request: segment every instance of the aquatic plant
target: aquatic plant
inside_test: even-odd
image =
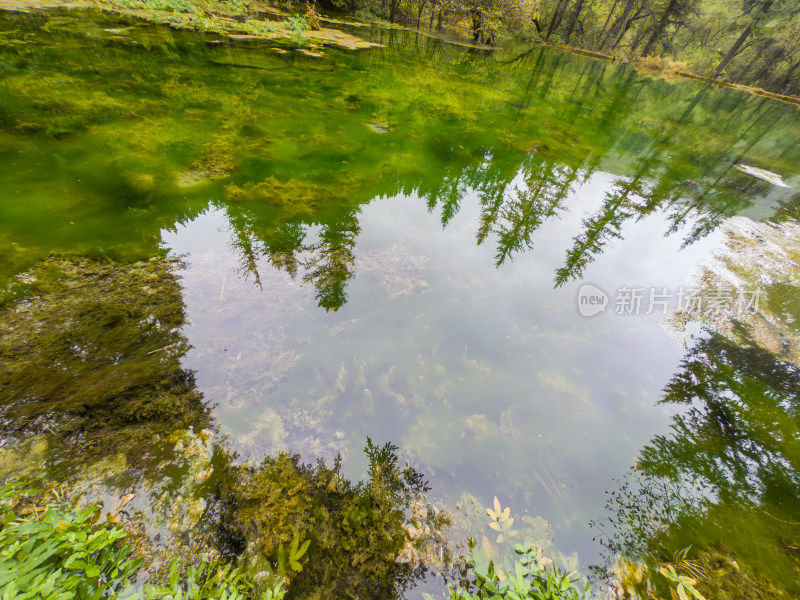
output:
[[[369,440],[367,445],[371,477],[367,483],[352,484],[341,476],[339,458],[330,468],[321,460],[314,465],[304,464],[297,455],[282,453],[261,462],[232,469],[220,488],[224,515],[222,522],[231,547],[241,554],[241,565],[259,586],[268,586],[284,576],[288,583],[288,598],[393,598],[427,570],[427,566],[418,560],[397,561],[401,549],[408,544],[424,555],[426,544],[440,541],[435,535],[448,525],[447,516],[432,508],[422,510],[424,484],[421,476],[409,466],[399,468],[396,447],[390,444],[378,447]],[[407,518],[406,511],[415,513]],[[411,510],[416,503],[420,508]]]
[[[0,488],[0,588],[3,598],[41,598],[45,600],[59,600],[72,597],[90,599],[97,599],[115,595],[130,583],[141,562],[129,557],[131,550],[130,546],[121,547],[119,543],[127,535],[121,528],[97,524],[100,506],[74,510],[66,504],[62,496],[55,493],[45,502],[33,502],[35,490],[27,489],[19,483],[11,483]]]
[[[183,370],[179,360],[188,348],[179,328],[185,323],[180,289],[172,271],[179,263],[166,257],[127,264],[106,260],[58,254],[36,264],[13,284],[19,289],[11,295],[31,296],[0,306],[0,352],[4,357],[4,367],[0,373],[0,413],[4,418],[4,431],[14,439],[27,435],[46,433],[60,442],[52,447],[62,449],[64,460],[81,464],[95,456],[107,456],[124,450],[131,468],[152,447],[154,436],[192,427],[199,431],[208,426],[209,417],[191,374]]]

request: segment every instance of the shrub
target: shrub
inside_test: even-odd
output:
[[[320,20],[320,16],[315,10],[314,6],[309,3],[307,5],[307,10],[305,14],[305,19],[307,24],[310,29],[316,31],[320,30],[321,26]]]
[[[299,43],[306,40],[305,32],[309,30],[309,26],[304,16],[297,14],[286,19],[285,23],[288,29],[294,33],[295,38]]]

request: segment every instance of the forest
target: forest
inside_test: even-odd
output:
[[[782,94],[800,94],[800,4],[794,0],[320,0],[321,5],[361,16],[372,16],[394,23],[439,31],[451,28],[467,30],[473,41],[490,45],[509,43],[513,40],[536,41],[565,45],[619,58],[638,61],[653,68],[685,70],[697,75],[763,88]]]

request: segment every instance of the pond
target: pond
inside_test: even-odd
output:
[[[292,451],[308,462],[341,460],[342,476],[359,482],[369,470],[364,444],[396,443],[400,457],[426,476],[431,502],[454,515],[453,544],[473,535],[489,555],[497,544],[485,523],[457,515],[507,505],[521,531],[564,555],[576,554],[582,569],[621,554],[670,556],[688,546],[737,563],[737,586],[775,586],[775,597],[800,593],[800,426],[798,373],[800,121],[793,105],[688,81],[649,77],[630,67],[542,48],[498,51],[475,50],[409,32],[365,28],[358,33],[383,47],[356,51],[327,47],[320,58],[268,43],[177,30],[100,12],[43,12],[35,15],[0,13],[0,263],[3,363],[0,378],[5,469],[39,469],[54,479],[118,469],[139,492],[139,508],[149,515],[170,475],[149,466],[173,431],[216,429],[215,440],[238,462]],[[783,181],[767,181],[751,166],[778,174]],[[401,592],[416,598],[430,582]],[[206,503],[188,509],[198,518]]]

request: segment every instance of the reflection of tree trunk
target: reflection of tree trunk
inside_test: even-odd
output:
[[[711,78],[716,80],[725,69],[731,61],[739,52],[752,31],[752,24],[747,26],[734,44],[719,64]],[[773,0],[766,0],[758,14],[762,14],[767,12],[773,3]]]
[[[785,94],[789,92],[792,87],[795,75],[795,71],[800,67],[800,61],[791,66],[787,72],[780,87],[783,89],[780,93]]]
[[[767,88],[772,81],[772,77],[776,67],[783,57],[785,50],[782,45],[772,49],[772,50],[762,66],[751,79],[751,84],[766,88]]]
[[[568,43],[570,37],[578,20],[580,14],[584,5],[585,0],[576,0],[574,8],[566,25],[565,30],[563,37],[563,41],[565,44]]]
[[[647,41],[641,53],[642,56],[647,56],[652,48],[661,36],[672,14],[676,9],[678,4],[678,0],[670,0],[656,27]]]
[[[756,52],[755,55],[745,68],[738,73],[735,79],[735,83],[740,83],[744,81],[751,70],[755,65],[757,61],[761,58],[761,53],[767,48],[772,45],[773,41],[768,41],[767,45],[761,50]]]
[[[622,13],[618,19],[617,19],[603,44],[603,51],[606,52],[610,51],[616,44],[624,31],[623,29],[634,7],[636,0],[627,0]]]

